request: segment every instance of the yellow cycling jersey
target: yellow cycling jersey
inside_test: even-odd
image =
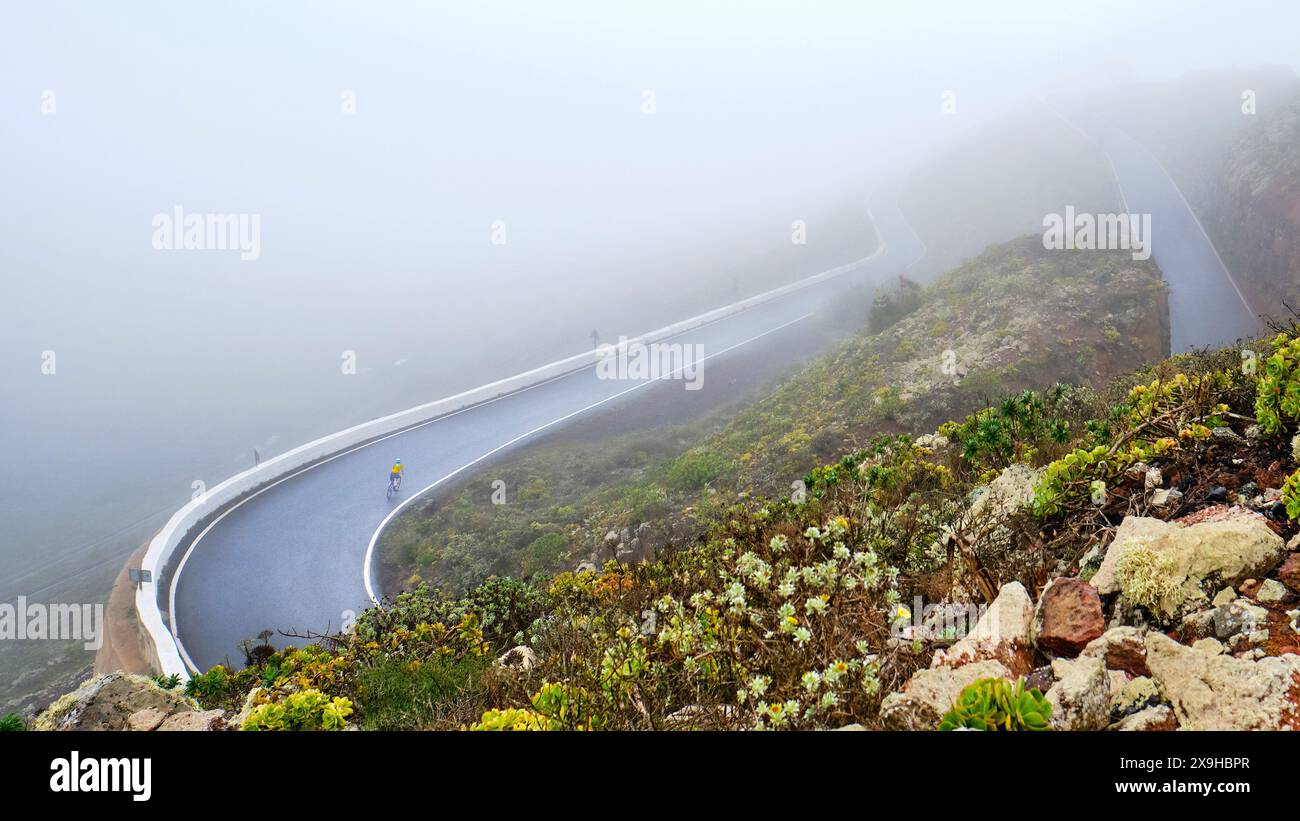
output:
[[[391,471],[394,474],[401,474],[403,471],[403,465],[399,464],[394,464]]]

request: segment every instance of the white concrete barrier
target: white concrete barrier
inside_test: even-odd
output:
[[[150,543],[141,567],[151,573],[152,581],[140,585],[136,595],[136,606],[141,626],[150,639],[150,662],[159,673],[189,678],[189,671],[182,658],[175,638],[164,620],[158,599],[164,573],[176,551],[197,526],[237,500],[260,487],[315,462],[381,436],[508,394],[595,364],[600,354],[594,349],[455,395],[372,420],[315,440],[273,458],[225,480],[176,512]],[[885,246],[868,209],[877,238],[877,249],[866,257],[628,340],[625,345],[649,344],[716,321],[855,270],[884,252]]]

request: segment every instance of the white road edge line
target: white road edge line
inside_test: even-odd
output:
[[[374,604],[381,604],[373,588],[371,569],[374,551],[381,533],[391,520],[408,505],[449,479],[506,448],[557,424],[579,415],[639,389],[673,377],[685,369],[679,368],[672,372],[652,380],[641,381],[631,387],[539,426],[492,449],[461,466],[411,495],[396,506],[381,522],[371,537],[363,561],[363,580],[367,595]],[[701,358],[701,362],[748,344],[815,315],[810,312]]]

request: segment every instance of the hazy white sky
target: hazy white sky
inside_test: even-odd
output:
[[[129,504],[143,485],[167,474],[167,498],[189,496],[189,476],[232,473],[253,444],[274,451],[391,403],[428,398],[582,346],[593,323],[609,336],[636,332],[673,291],[788,242],[790,220],[866,194],[882,175],[1045,85],[1170,77],[1196,68],[1297,62],[1298,8],[1284,2],[1044,2],[515,2],[26,2],[6,0],[0,13],[0,365],[1,529],[29,525],[60,498],[29,492],[35,471],[80,468],[99,505]],[[262,258],[248,264],[231,255],[157,253],[150,245],[152,217],[177,205],[192,211],[261,214]],[[399,359],[423,368],[419,383],[377,383],[358,396],[336,393],[339,351],[358,349],[365,367],[391,370]],[[61,353],[59,381],[39,381],[38,355],[47,348]],[[957,94],[959,117],[939,116],[940,94]],[[495,219],[508,225],[508,246],[488,242]],[[341,112],[343,91],[356,92],[356,115]],[[45,91],[54,92],[56,114],[41,112]]]

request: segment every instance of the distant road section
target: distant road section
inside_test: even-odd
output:
[[[415,498],[498,454],[561,425],[579,424],[586,414],[636,401],[650,382],[600,379],[591,365],[537,385],[458,411],[345,451],[290,474],[237,501],[215,516],[183,549],[183,555],[169,582],[171,627],[180,654],[189,670],[204,670],[217,663],[240,662],[238,643],[267,629],[304,632],[337,629],[350,615],[363,611],[378,595],[372,569],[373,549],[382,527]],[[892,203],[871,214],[882,245],[875,254],[808,285],[663,341],[702,346],[706,361],[763,357],[801,333],[811,333],[807,320],[855,284],[881,282],[907,269],[925,250]],[[396,457],[409,466],[402,493],[391,501],[384,498],[388,469]]]
[[[1248,303],[1183,194],[1155,156],[1142,144],[1111,125],[1100,130],[1102,144],[1112,163],[1128,212],[1152,215],[1152,253],[1170,287],[1169,299],[1172,351],[1178,353],[1200,347],[1224,345],[1259,334],[1263,324]]]

